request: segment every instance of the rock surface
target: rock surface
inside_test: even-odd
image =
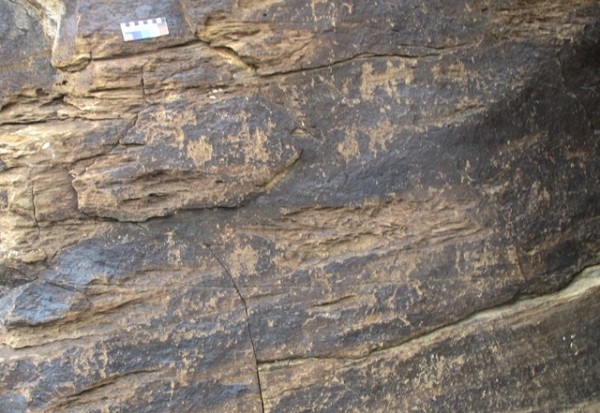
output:
[[[163,1],[119,0],[0,0],[0,299],[0,413],[34,412],[569,411],[600,410],[600,91],[600,4],[595,0],[484,0],[343,2],[314,0]],[[166,17],[170,35],[137,42],[122,42],[119,22]]]

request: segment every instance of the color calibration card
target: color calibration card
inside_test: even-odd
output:
[[[124,41],[132,41],[153,38],[168,35],[169,31],[166,20],[165,18],[155,18],[157,19],[141,20],[136,22],[122,23],[120,24]]]

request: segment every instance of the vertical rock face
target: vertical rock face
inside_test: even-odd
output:
[[[542,1],[282,1],[0,0],[0,377],[0,412],[467,411],[597,411],[600,407],[600,97],[600,5],[596,0]],[[122,41],[119,23],[165,16],[170,35],[136,42]]]

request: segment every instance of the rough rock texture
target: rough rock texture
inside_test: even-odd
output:
[[[0,413],[49,412],[552,411],[594,412],[600,410],[600,3],[596,0],[380,0],[376,1],[270,0],[0,0],[0,381]],[[137,42],[122,42],[119,23],[162,16],[167,18],[171,35]]]

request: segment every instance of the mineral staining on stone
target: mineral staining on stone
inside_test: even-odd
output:
[[[598,308],[600,132],[599,5],[594,0],[476,2],[471,0],[362,2],[306,0],[276,1],[16,1],[0,0],[0,13],[8,24],[0,27],[0,305],[0,407],[15,412],[139,411],[163,412],[440,410],[445,411],[598,410]],[[139,42],[124,42],[115,17],[127,22],[145,16],[167,16],[170,34]]]
[[[259,193],[275,176],[288,168],[299,157],[299,151],[293,147],[290,135],[295,125],[290,115],[267,105],[266,101],[246,98],[232,98],[208,104],[199,104],[186,100],[155,106],[139,114],[134,127],[119,141],[122,145],[107,156],[76,172],[77,176],[73,181],[73,187],[77,193],[79,210],[88,215],[138,221],[153,217],[167,215],[177,210],[237,206],[251,195]]]

